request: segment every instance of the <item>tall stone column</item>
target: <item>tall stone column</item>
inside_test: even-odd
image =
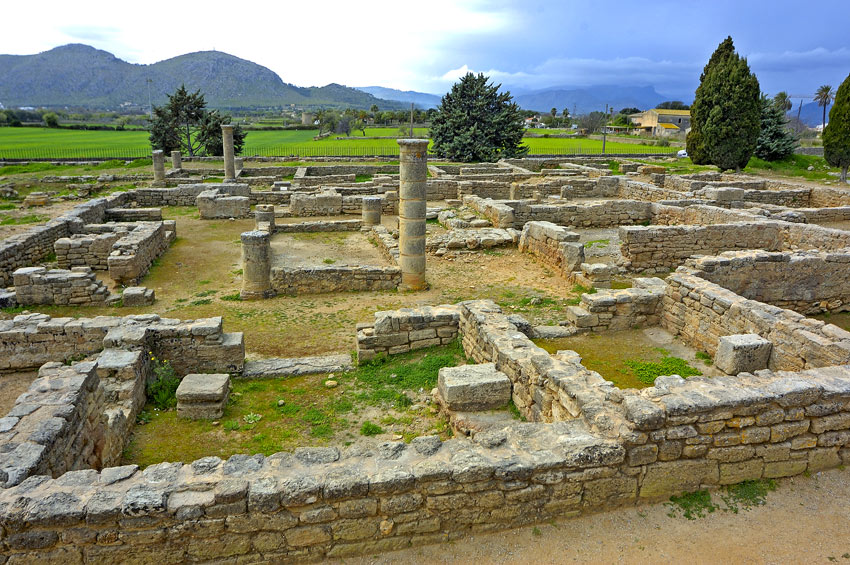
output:
[[[182,170],[182,155],[180,151],[171,151],[172,168],[176,170]]]
[[[247,232],[241,233],[243,279],[240,297],[245,300],[266,298],[273,295],[270,278],[271,264],[270,233],[256,230]]]
[[[223,182],[231,182],[235,180],[235,167],[234,156],[233,133],[233,124],[221,124],[222,132],[223,150],[225,177]]]
[[[426,202],[427,164],[427,154],[428,140],[418,139],[399,139],[398,143],[400,147],[399,229],[399,237],[400,267],[402,271],[402,282],[400,288],[404,290],[423,290],[426,286],[425,275]]]
[[[164,160],[164,152],[161,150],[154,150],[152,153],[152,157],[154,177],[154,186],[164,186],[166,177],[165,175]]]

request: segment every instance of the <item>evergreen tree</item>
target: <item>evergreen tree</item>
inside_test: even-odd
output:
[[[697,135],[692,138],[701,144],[695,148],[700,162],[718,166],[721,170],[734,169],[738,171],[746,165],[755,150],[759,134],[761,117],[760,92],[757,78],[752,74],[746,61],[733,51],[729,53],[729,48],[733,48],[731,38],[727,38],[713,55],[707,66],[696,94],[695,103],[699,111],[691,116],[692,129],[696,121]],[[688,148],[690,155],[691,145],[689,141]]]
[[[768,161],[774,161],[784,159],[792,154],[797,145],[797,139],[794,133],[787,127],[788,119],[784,110],[784,105],[778,105],[775,101],[762,94],[761,101],[761,126],[754,154],[761,159]]]
[[[499,93],[500,85],[491,85],[485,75],[468,73],[443,97],[431,124],[430,132],[433,142],[433,151],[441,157],[464,162],[477,161],[495,161],[501,158],[524,156],[529,149],[521,145],[524,128],[519,107],[513,100],[509,92]]]
[[[710,164],[705,147],[701,130],[703,125],[707,120],[711,106],[708,93],[704,85],[705,80],[712,68],[728,57],[734,55],[734,47],[731,37],[727,37],[717,48],[706,65],[700,77],[700,84],[696,91],[694,101],[690,108],[691,122],[691,128],[686,139],[687,152],[693,163],[698,164]]]
[[[154,107],[150,138],[152,147],[169,153],[174,150],[179,150],[188,156],[203,155],[223,155],[223,145],[221,125],[230,123],[231,117],[222,115],[217,111],[207,111],[204,96],[199,90],[190,94],[183,85],[172,95],[168,95],[168,103],[161,107]],[[233,134],[235,154],[239,154],[244,144],[245,132],[236,124]]]
[[[841,182],[847,182],[847,173],[850,166],[850,74],[839,87],[834,99],[834,103],[829,115],[829,122],[824,129],[823,135],[824,157],[830,165],[841,168]]]

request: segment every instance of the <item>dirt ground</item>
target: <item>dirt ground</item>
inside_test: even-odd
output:
[[[18,396],[27,390],[29,386],[37,376],[37,372],[22,372],[20,373],[10,373],[0,374],[0,414],[5,415],[12,409]]]
[[[765,505],[735,514],[718,511],[696,520],[668,516],[669,509],[662,503],[630,507],[496,533],[476,534],[453,541],[378,555],[325,562],[343,565],[386,565],[400,563],[454,564],[481,564],[648,563],[728,564],[850,563],[850,469],[836,469],[812,475],[781,480],[777,490],[768,494]]]

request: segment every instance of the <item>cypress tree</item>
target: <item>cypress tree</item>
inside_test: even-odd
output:
[[[495,161],[501,158],[524,156],[528,149],[521,145],[524,128],[519,107],[513,100],[509,92],[499,93],[500,86],[488,83],[489,78],[482,74],[467,73],[442,99],[431,125],[430,132],[433,143],[432,149],[438,156],[464,162],[477,161]]]
[[[734,45],[730,35],[720,44],[711,56],[700,77],[700,84],[696,91],[694,101],[690,108],[691,120],[691,128],[686,139],[687,152],[693,163],[698,164],[709,164],[709,159],[705,147],[703,137],[701,132],[702,126],[707,120],[711,105],[707,99],[709,95],[703,85],[706,77],[713,68],[728,57],[734,55]]]
[[[841,168],[841,182],[847,183],[847,173],[850,166],[850,74],[839,87],[835,97],[833,106],[829,114],[829,121],[824,130],[823,135],[824,157],[830,165]]]
[[[788,119],[785,114],[784,105],[778,105],[772,100],[763,95],[760,100],[761,110],[761,122],[760,131],[754,155],[766,161],[774,161],[784,159],[792,154],[797,145],[796,135],[787,128]]]

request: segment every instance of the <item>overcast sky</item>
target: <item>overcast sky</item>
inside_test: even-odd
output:
[[[837,86],[850,72],[850,0],[791,1],[707,0],[652,1],[434,0],[411,2],[400,0],[281,0],[274,2],[182,2],[50,1],[33,4],[13,0],[2,11],[5,22],[0,38],[0,54],[34,54],[67,43],[84,43],[108,51],[131,63],[148,64],[189,52],[215,49],[252,61],[274,70],[284,81],[305,87],[335,82],[352,86],[383,86],[442,94],[465,71],[484,72],[516,92],[559,86],[619,85],[626,86],[655,86],[660,93],[690,97],[698,83],[700,71],[719,42],[731,34],[738,52],[746,56],[764,91],[809,95],[821,84]]]

